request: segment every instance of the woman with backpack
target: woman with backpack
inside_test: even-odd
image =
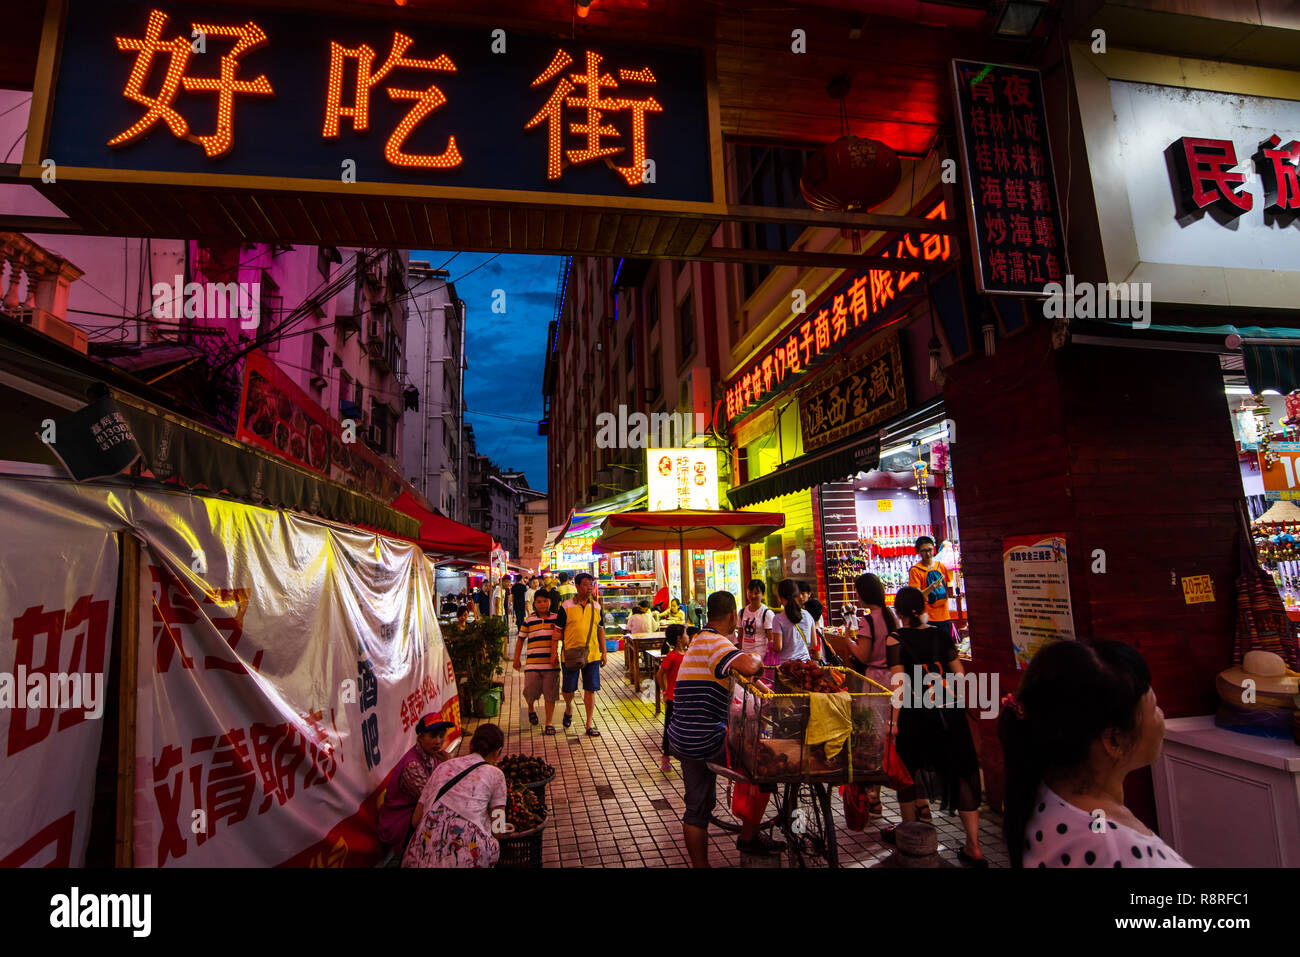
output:
[[[472,737],[469,755],[444,761],[435,769],[423,791],[411,820],[416,832],[407,847],[402,863],[403,868],[485,868],[497,863],[501,846],[493,834],[493,819],[503,822],[509,789],[504,774],[497,766],[501,759],[505,741],[505,735],[497,725],[488,723],[479,726]]]

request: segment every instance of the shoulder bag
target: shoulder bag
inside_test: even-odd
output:
[[[581,670],[588,662],[588,654],[597,616],[597,612],[594,606],[591,610],[591,618],[588,635],[582,646],[574,647],[564,646],[564,667],[571,671]],[[568,612],[566,610],[566,622]]]

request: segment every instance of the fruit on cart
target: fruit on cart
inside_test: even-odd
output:
[[[792,693],[828,693],[833,694],[845,690],[845,679],[840,672],[827,669],[812,661],[789,661],[779,667],[777,676],[781,684]]]
[[[526,788],[512,788],[508,793],[506,809],[506,820],[518,831],[530,830],[539,826],[543,823],[546,813],[541,801],[534,790]]]
[[[511,755],[502,759],[499,766],[510,784],[529,784],[544,781],[550,778],[554,771],[553,767],[542,759],[537,757],[522,755]]]

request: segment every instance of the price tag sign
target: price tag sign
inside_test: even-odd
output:
[[[1267,500],[1300,500],[1300,442],[1272,442],[1270,449],[1277,459],[1270,464],[1266,461],[1263,453],[1259,453],[1258,457],[1260,472]]]
[[[892,499],[886,498],[877,499],[877,507],[878,511],[887,512],[892,510]]]
[[[1182,585],[1186,604],[1206,603],[1215,601],[1212,580],[1210,575],[1199,575],[1182,578]]]

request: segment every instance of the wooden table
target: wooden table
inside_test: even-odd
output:
[[[665,639],[664,632],[624,635],[624,650],[629,679],[635,689],[639,693],[642,680],[640,670],[640,656],[642,652],[660,647]]]

